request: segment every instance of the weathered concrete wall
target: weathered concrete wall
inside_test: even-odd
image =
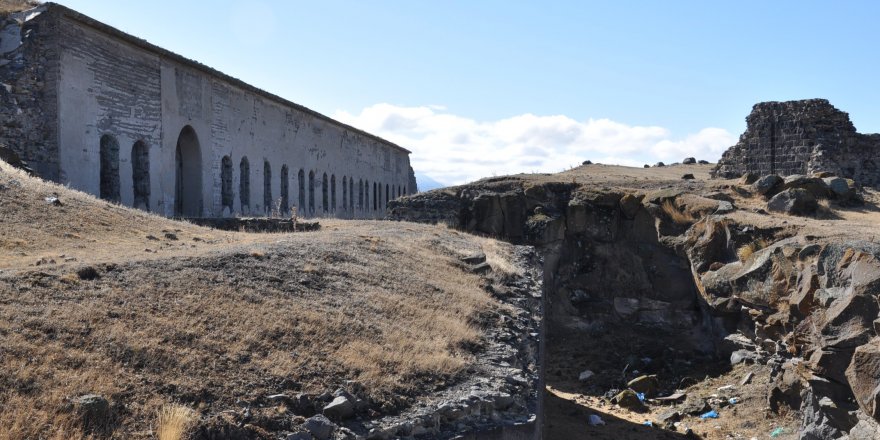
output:
[[[763,175],[771,174],[790,175],[826,171],[855,180],[863,185],[880,185],[880,171],[876,157],[880,150],[880,136],[859,134],[849,119],[848,114],[837,109],[824,99],[811,99],[802,101],[766,102],[756,104],[747,118],[747,129],[741,136],[738,143],[725,152],[713,172],[713,176],[730,178],[738,177],[747,172]]]
[[[338,122],[130,36],[63,7],[47,3],[41,15],[31,20],[29,38],[22,46],[22,68],[36,70],[40,74],[17,73],[2,65],[0,72],[20,82],[37,75],[47,78],[40,85],[22,88],[43,98],[31,104],[35,114],[16,115],[17,111],[4,103],[4,122],[21,120],[22,133],[7,140],[40,175],[111,200],[166,215],[200,216],[265,215],[270,212],[285,215],[295,206],[300,217],[333,216],[347,218],[382,218],[387,200],[416,191],[408,150]],[[39,123],[56,129],[36,130],[48,138],[40,144],[26,138]],[[42,58],[57,53],[56,62]]]

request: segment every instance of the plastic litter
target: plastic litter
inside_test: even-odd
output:
[[[590,379],[590,378],[594,376],[594,372],[590,370],[585,370],[579,374],[579,381],[586,381]]]
[[[636,393],[636,394],[638,398],[641,402],[644,402],[646,397],[645,394],[646,393]]]
[[[730,398],[728,402],[732,405],[738,404],[740,401],[741,400],[737,397],[732,397],[734,398]]]
[[[593,414],[588,416],[588,424],[591,426],[596,426],[605,425],[604,419],[603,421],[600,416]]]
[[[645,426],[652,427],[654,426],[652,421],[646,421],[642,424]]]
[[[714,409],[710,411],[705,413],[701,415],[700,416],[701,419],[715,419],[719,417],[718,413]]]
[[[780,427],[778,427],[771,432],[770,435],[771,438],[776,438],[780,436],[786,432],[784,428]]]

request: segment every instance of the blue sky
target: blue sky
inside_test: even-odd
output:
[[[849,114],[861,132],[880,132],[880,49],[879,2],[761,1],[714,2],[696,1],[617,2],[411,1],[173,1],[61,0],[63,4],[147,40],[318,111],[379,134],[412,150],[415,170],[446,184],[459,183],[485,176],[529,171],[554,172],[586,160],[634,165],[682,159],[686,154],[713,160],[743,132],[745,118],[754,102],[822,97]]]

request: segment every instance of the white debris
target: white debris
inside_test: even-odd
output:
[[[590,378],[594,376],[594,373],[590,370],[585,370],[579,374],[579,381],[586,381],[590,379]]]
[[[605,425],[605,423],[600,416],[593,414],[591,414],[588,418],[588,424],[591,426],[596,426]]]

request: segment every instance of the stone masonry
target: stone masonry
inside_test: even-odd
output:
[[[39,176],[116,202],[168,216],[203,217],[290,215],[294,207],[300,217],[382,218],[388,201],[417,191],[408,150],[378,137],[349,126],[123,32],[55,3],[46,3],[26,11],[0,16],[0,144],[14,151]]]
[[[746,119],[748,128],[740,137],[739,142],[726,151],[712,172],[713,177],[734,178],[748,172],[760,175],[775,174],[782,175],[807,174],[823,171],[854,180],[859,184],[869,186],[880,186],[880,157],[880,134],[859,134],[849,119],[848,114],[837,109],[824,99],[805,100],[781,102],[764,102],[756,104]]]

